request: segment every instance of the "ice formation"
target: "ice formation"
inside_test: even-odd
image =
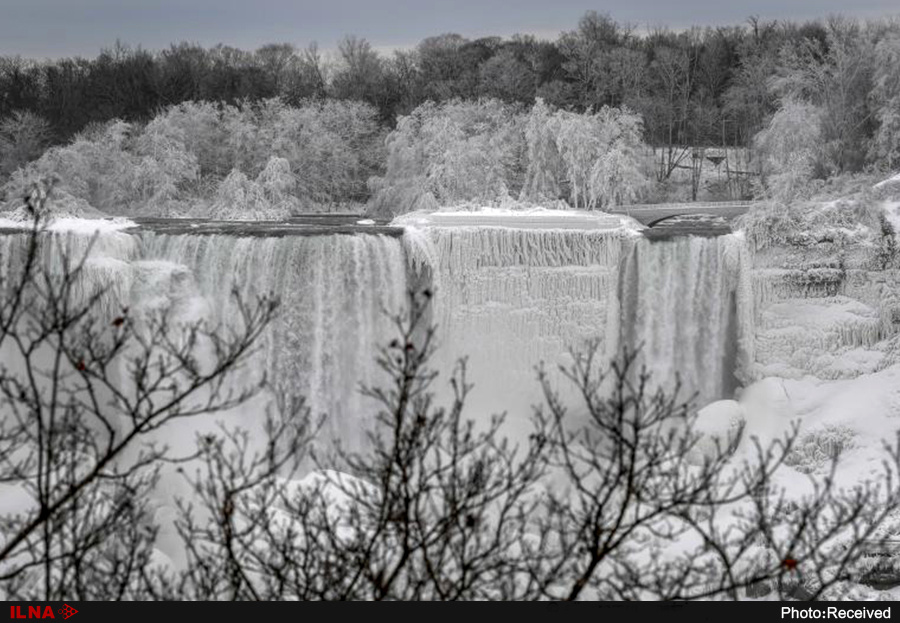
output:
[[[271,379],[305,397],[314,416],[327,415],[326,429],[352,448],[361,440],[361,418],[373,411],[358,391],[360,384],[373,385],[382,380],[375,362],[376,348],[391,337],[391,314],[399,313],[406,299],[406,265],[400,240],[380,235],[346,235],[283,237],[190,236],[146,233],[141,237],[144,259],[174,262],[189,268],[214,322],[226,322],[235,316],[234,289],[244,298],[270,294],[279,298],[281,312],[265,339],[265,367]]]
[[[245,297],[272,293],[282,301],[282,313],[266,337],[263,352],[249,378],[264,370],[275,381],[306,397],[314,414],[328,414],[327,433],[352,447],[362,444],[362,433],[373,408],[358,392],[360,384],[378,384],[382,378],[375,362],[376,348],[393,337],[389,314],[402,310],[410,287],[428,286],[435,291],[433,314],[440,344],[437,366],[446,374],[459,357],[468,357],[469,380],[475,383],[469,414],[476,419],[507,410],[511,435],[528,430],[531,406],[542,401],[535,368],[543,363],[560,390],[566,388],[556,370],[568,362],[568,350],[598,339],[603,357],[613,357],[622,346],[642,347],[643,361],[659,382],[680,377],[684,396],[696,393],[696,407],[738,397],[749,421],[766,422],[765,409],[751,403],[770,377],[820,384],[894,369],[897,363],[900,278],[897,269],[878,269],[858,258],[842,263],[827,258],[802,267],[776,249],[751,250],[740,233],[708,238],[645,239],[627,218],[583,212],[487,209],[408,214],[392,223],[405,229],[400,238],[361,229],[357,233],[283,237],[239,234],[157,233],[110,221],[60,224],[49,234],[64,242],[74,255],[84,251],[99,226],[81,284],[85,295],[105,286],[104,314],[126,304],[138,312],[172,308],[178,318],[226,323],[234,319],[234,288]],[[12,233],[0,236],[1,271],[12,272],[26,236]],[[246,412],[259,414],[262,405],[253,403]],[[798,413],[793,403],[778,412]]]
[[[410,255],[427,266],[436,290],[434,318],[439,330],[441,367],[448,370],[458,358],[467,357],[469,378],[476,384],[471,399],[478,412],[487,414],[507,410],[515,428],[527,424],[532,404],[541,400],[536,368],[543,361],[552,375],[566,360],[567,349],[582,346],[587,340],[599,338],[610,352],[616,347],[618,330],[618,267],[623,247],[623,233],[619,230],[522,229],[503,227],[462,227],[430,226],[421,234],[406,235]]]

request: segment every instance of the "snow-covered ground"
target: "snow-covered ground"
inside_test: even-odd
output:
[[[95,233],[103,234],[121,231],[136,227],[136,223],[124,217],[91,219],[71,217],[61,217],[52,219],[43,227],[46,231],[54,233],[69,233],[85,235],[91,235]],[[34,226],[31,220],[8,218],[0,218],[0,229],[19,230],[30,230]]]

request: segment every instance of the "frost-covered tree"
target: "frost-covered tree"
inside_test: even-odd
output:
[[[284,158],[272,156],[257,178],[256,183],[261,190],[270,213],[279,217],[288,216],[300,207],[300,202],[292,193],[296,186],[296,177],[292,172],[290,163]]]
[[[50,128],[48,123],[41,117],[29,111],[15,111],[8,117],[0,119],[0,181],[20,167],[37,158],[42,154],[50,138]]]
[[[545,133],[552,135],[571,206],[583,209],[604,208],[636,199],[647,180],[641,166],[643,147],[641,118],[627,110],[605,107],[596,113],[576,113],[559,110],[547,119]],[[529,162],[530,175],[545,175],[538,166]],[[553,167],[544,154],[540,154],[545,161],[542,167]]]
[[[239,169],[235,169],[220,183],[210,209],[210,215],[214,218],[225,220],[275,220],[287,218],[299,207],[299,200],[291,194],[296,182],[289,163],[285,158],[272,157],[254,181],[250,179]]]
[[[778,72],[770,82],[773,92],[783,100],[796,100],[809,103],[819,108],[821,149],[820,163],[827,175],[856,171],[863,167],[868,140],[866,135],[871,115],[868,99],[863,95],[870,91],[872,83],[874,50],[871,34],[854,21],[833,17],[824,26],[824,38],[806,38],[782,47]]]
[[[538,203],[549,200],[557,200],[560,196],[560,156],[556,144],[552,121],[553,114],[550,108],[541,97],[537,99],[525,123],[525,136],[527,144],[527,167],[524,184],[520,195],[521,199]]]
[[[299,107],[280,106],[272,115],[273,131],[270,153],[288,160],[297,180],[296,195],[308,208],[353,202],[366,201],[366,181],[381,169],[383,135],[377,120],[377,111],[368,104],[348,101],[327,101],[323,102],[308,102]]]
[[[789,200],[800,195],[813,175],[820,158],[822,111],[815,106],[792,99],[784,101],[765,129],[758,133],[754,141],[761,157],[761,179],[766,190],[775,197],[782,200]]]
[[[566,111],[559,111],[552,118],[552,129],[560,156],[569,192],[570,203],[576,208],[591,208],[589,189],[593,165],[603,152],[603,148],[596,126],[590,116]]]
[[[196,181],[199,171],[197,159],[185,146],[184,133],[177,128],[153,121],[143,131],[131,124],[116,120],[111,123],[93,127],[80,134],[68,145],[51,148],[40,158],[15,172],[4,189],[8,200],[7,207],[15,208],[24,188],[45,177],[59,178],[60,184],[52,204],[55,210],[59,208],[60,198],[67,198],[68,212],[82,214],[97,210],[111,214],[132,214],[138,212],[166,210],[167,205],[177,200],[183,188]]]
[[[590,205],[604,208],[634,201],[639,195],[647,180],[641,164],[643,150],[642,135],[642,122],[640,117],[626,110],[604,107],[595,117],[598,123],[603,151],[591,167],[589,190]]]
[[[391,214],[436,206],[508,204],[510,195],[517,195],[520,201],[548,205],[566,195],[572,206],[583,209],[602,208],[635,199],[645,182],[641,162],[643,147],[641,118],[627,110],[606,107],[596,113],[554,111],[539,97],[527,116],[495,100],[472,102],[453,101],[442,104],[427,103],[401,119],[387,141],[388,155],[386,176],[372,181],[374,209]]]
[[[241,218],[265,215],[280,218],[291,212],[326,209],[343,204],[366,201],[366,180],[379,170],[382,156],[382,134],[375,109],[364,103],[339,101],[310,102],[294,107],[274,98],[253,104],[223,105],[187,102],[162,112],[144,127],[119,121],[90,127],[67,145],[50,149],[38,160],[15,172],[3,189],[5,197],[20,203],[23,189],[43,176],[63,179],[56,197],[71,197],[74,201],[110,214],[205,214],[212,203],[213,214],[233,211]],[[264,205],[266,198],[250,201],[247,184],[261,176],[266,180],[278,179],[275,205]],[[245,198],[232,207],[225,206],[224,197],[241,195]],[[246,179],[231,175],[238,170]],[[267,189],[260,197],[272,194]]]
[[[430,205],[450,206],[476,203],[484,205],[500,204],[521,186],[519,179],[524,148],[521,117],[513,108],[495,99],[473,102],[454,100],[440,104],[426,103],[398,121],[397,127],[387,139],[387,170],[383,178],[372,181],[374,209],[382,213],[395,214]]]
[[[135,200],[145,207],[150,207],[163,210],[183,196],[182,190],[188,186],[193,186],[199,180],[200,168],[197,156],[189,151],[185,144],[184,132],[177,127],[167,128],[160,124],[150,122],[135,142],[134,153],[135,160],[130,179],[131,189]]]
[[[196,157],[200,170],[200,175],[204,177],[214,176],[225,177],[234,165],[231,156],[227,150],[225,128],[222,120],[223,110],[230,107],[204,102],[186,102],[169,108],[151,121],[148,125],[148,131],[175,137],[183,142],[187,151]]]
[[[875,47],[875,65],[872,95],[874,115],[878,125],[868,155],[878,169],[896,170],[900,165],[900,32],[889,32]]]
[[[128,184],[132,166],[131,157],[124,149],[133,129],[130,124],[118,120],[107,124],[91,128],[79,135],[69,145],[52,148],[37,160],[16,171],[4,188],[8,208],[17,208],[25,190],[42,178],[55,177],[61,180],[59,191],[101,211],[127,211],[130,198]]]

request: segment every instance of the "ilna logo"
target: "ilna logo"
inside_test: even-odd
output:
[[[39,619],[55,619],[54,609],[50,606],[46,606],[42,608],[39,606],[29,606],[24,611],[22,606],[10,606],[10,618],[15,619],[30,619],[34,618]],[[58,613],[63,616],[64,620],[69,618],[79,611],[64,603],[64,607],[58,609]]]

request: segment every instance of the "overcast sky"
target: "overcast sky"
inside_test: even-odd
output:
[[[381,0],[0,0],[0,54],[40,58],[72,55],[93,56],[117,40],[155,50],[181,40],[211,45],[221,42],[248,50],[269,42],[288,42],[303,46],[315,40],[323,48],[331,50],[345,33],[366,37],[381,50],[411,46],[425,37],[452,31],[471,38],[488,35],[510,35],[520,31],[554,39],[560,31],[572,29],[586,10],[609,12],[616,20],[644,26],[668,25],[676,29],[693,24],[710,25],[742,23],[750,14],[769,19],[801,19],[819,17],[834,13],[864,17],[900,13],[899,0],[758,0],[738,2],[727,0],[507,0]]]

